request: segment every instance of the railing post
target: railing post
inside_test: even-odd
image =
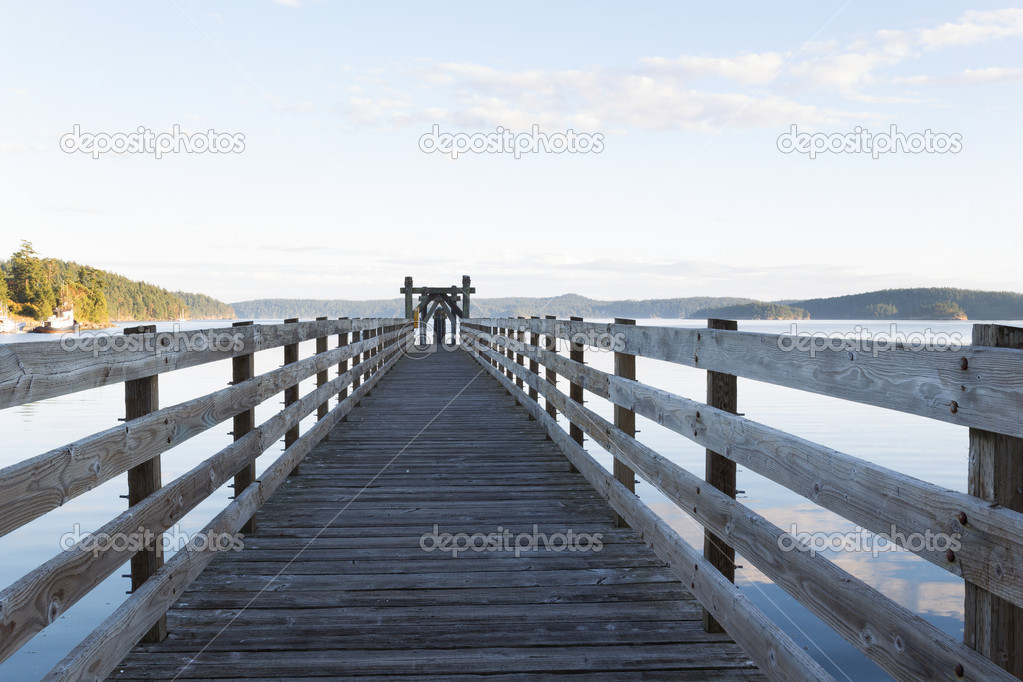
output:
[[[521,346],[524,342],[525,338],[525,333],[521,322],[515,332],[515,339],[519,345],[519,350],[521,350]],[[520,352],[515,354],[515,361],[519,366],[524,368],[524,355]],[[524,381],[522,377],[517,375],[516,378],[516,386],[520,391],[524,389]],[[518,319],[526,319],[519,315]]]
[[[572,339],[569,344],[569,357],[571,361],[584,365],[584,345]],[[584,394],[583,387],[579,384],[570,381],[569,398],[580,405],[584,403]],[[583,429],[574,423],[570,423],[570,435],[581,447],[584,443],[584,433]],[[582,322],[584,318],[572,316],[569,321],[574,321]]]
[[[514,351],[510,342],[513,337],[513,330],[509,327],[503,328],[503,334],[506,339],[506,346],[505,355],[509,360],[514,361]],[[514,382],[515,376],[509,364],[505,370],[506,377],[510,380]]]
[[[707,405],[733,414],[737,414],[737,376],[708,370],[707,379]],[[708,483],[734,499],[736,495],[736,463],[727,458],[708,449],[706,453],[706,479]],[[734,583],[735,554],[734,549],[710,531],[705,530],[704,555],[710,563],[730,581]],[[728,320],[708,319],[708,329],[737,331],[738,326],[736,321]],[[703,609],[703,629],[708,632],[723,632],[724,630],[709,611]]]
[[[636,380],[636,356],[626,353],[614,352],[614,371],[616,376],[632,380]],[[614,410],[614,425],[631,437],[635,437],[636,429],[635,430],[636,419],[634,411],[615,405]],[[635,493],[635,472],[615,456],[613,463],[614,478],[624,485],[630,492]],[[616,511],[615,516],[615,527],[628,527],[628,523]],[[615,318],[614,323],[620,325],[635,325],[635,319]]]
[[[544,349],[552,353],[557,353],[557,337],[554,333],[549,333],[544,336]],[[545,375],[545,379],[552,387],[556,387],[557,383],[557,372],[550,366],[546,366]],[[555,406],[550,399],[545,399],[545,408],[548,415],[552,418],[556,420],[557,416],[557,411]],[[556,320],[556,316],[552,315],[548,315],[544,319],[551,320]]]
[[[539,332],[534,331],[530,331],[529,342],[534,348],[539,348],[541,344]],[[529,369],[530,373],[539,378],[539,362],[534,359],[529,360]],[[538,403],[539,394],[536,388],[530,387],[529,392],[530,399]],[[539,320],[539,316],[531,316],[530,319]],[[528,419],[535,420],[531,413]]]
[[[316,354],[319,355],[327,352],[328,337],[325,335],[316,337],[315,350]],[[329,411],[329,399],[325,399],[317,408],[317,420],[321,420],[325,418]],[[318,388],[324,385],[328,382],[328,370],[324,369],[316,374],[316,386]],[[326,321],[329,317],[324,316],[315,318],[318,321]],[[322,437],[324,441],[329,440],[329,432]]]
[[[495,337],[499,332],[499,328],[491,326],[489,330],[491,337],[491,341],[489,342],[489,346],[494,352],[499,352],[499,345]],[[490,361],[493,367],[499,368],[499,364],[496,359],[491,358]]]
[[[405,304],[405,318],[413,318],[413,278],[407,275],[404,279],[404,285],[403,289]]]
[[[997,596],[967,580],[965,587],[964,643],[989,658],[1015,676],[1023,679],[1023,608]],[[1023,512],[1023,439],[980,429],[969,428],[969,460],[968,493],[1010,510]],[[974,324],[971,345],[1019,349],[1023,348],[1023,328],[989,324]],[[963,365],[964,372],[973,369]]]
[[[353,330],[351,334],[351,342],[353,345],[363,340],[363,332],[359,331]],[[351,386],[353,393],[361,384],[361,375],[358,373],[354,373],[352,379]],[[361,361],[362,357],[362,353],[356,353],[352,359],[352,368],[354,369]]]
[[[349,333],[345,332],[339,332],[337,341],[339,349],[348,345]],[[348,371],[348,360],[340,360],[337,369],[339,377]],[[339,405],[347,398],[349,391],[348,387],[340,389],[338,396],[338,403]],[[340,420],[347,421],[347,415]],[[340,317],[339,320],[346,320],[346,317]]]
[[[237,385],[255,376],[254,365],[254,354],[232,357],[232,385]],[[238,441],[255,427],[255,412],[254,407],[234,415],[232,432],[234,441]],[[236,496],[256,480],[256,466],[254,461],[246,465],[234,475],[234,491]],[[244,524],[240,530],[243,534],[249,534],[255,531],[256,524],[254,515]],[[253,321],[241,321],[233,324],[234,327],[251,326]]]
[[[371,348],[364,352],[364,358],[366,361],[370,361],[365,372],[363,377],[365,381],[368,381],[373,373],[372,366],[372,360],[376,354],[376,348]],[[372,340],[377,337],[377,328],[366,330],[365,338]],[[369,396],[370,392],[368,390],[365,396]]]
[[[298,362],[299,356],[299,343],[284,345],[283,353],[284,355],[284,365],[286,365]],[[286,407],[298,401],[299,397],[299,384],[288,387],[284,391],[284,406]],[[285,432],[285,450],[293,444],[299,439],[299,426],[297,425]],[[289,318],[284,320],[284,324],[298,323],[300,318]],[[299,472],[299,465],[296,465],[290,475],[297,475]]]
[[[126,422],[136,419],[159,409],[158,375],[125,381],[125,404]],[[161,488],[161,457],[157,455],[127,471],[128,507],[134,506]],[[162,534],[155,534],[151,548],[140,550],[130,558],[132,593],[136,590],[163,565]],[[162,615],[140,641],[148,643],[161,642],[167,637],[166,615]],[[125,335],[156,333],[155,325],[143,325],[123,330]]]

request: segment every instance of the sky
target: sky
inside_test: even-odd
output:
[[[229,302],[270,297],[369,299],[396,297],[406,274],[418,285],[448,286],[471,274],[478,296],[550,296],[570,292],[603,299],[728,295],[770,300],[836,295],[894,287],[941,286],[1022,291],[1020,157],[1023,150],[1023,8],[984,2],[478,3],[169,0],[164,2],[5,2],[0,34],[0,254],[6,257],[28,238],[40,254],[89,264],[174,290],[200,291]],[[538,147],[520,155],[494,148],[451,156],[422,141],[434,131],[466,141],[503,132]],[[96,151],[91,135],[125,136],[141,129],[180,145],[169,153]],[[877,152],[848,142],[865,134],[926,143],[923,149]],[[600,143],[560,154],[540,148],[537,137],[570,134]],[[196,151],[210,138],[231,148],[217,153]],[[836,144],[836,148],[809,157],[803,144]]]

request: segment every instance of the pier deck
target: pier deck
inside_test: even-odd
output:
[[[606,679],[741,680],[762,678],[746,654],[725,635],[703,632],[700,605],[633,530],[614,528],[613,511],[507,392],[463,351],[403,358],[306,459],[257,514],[257,530],[244,538],[245,549],[220,554],[168,612],[169,637],[161,643],[140,645],[113,671],[112,679],[329,678],[364,676],[501,679],[553,674]],[[513,548],[500,551],[431,551],[435,526],[439,534],[501,534]],[[568,550],[525,550],[515,557],[514,545],[530,542],[538,534],[587,534]]]

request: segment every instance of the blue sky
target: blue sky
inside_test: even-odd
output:
[[[422,284],[448,285],[471,273],[480,295],[549,295],[571,292],[603,298],[733,295],[770,299],[840,294],[897,286],[950,286],[1021,291],[1019,159],[1023,143],[1023,10],[996,3],[581,3],[346,3],[310,0],[177,2],[7,3],[0,32],[0,253],[8,254],[26,237],[44,254],[87,263],[174,289],[197,290],[231,301],[260,297],[370,298],[395,296],[406,273]],[[600,154],[468,154],[455,159],[419,151],[419,138],[434,125],[449,133],[490,133],[500,126],[523,132],[535,124],[546,134],[571,130],[604,135]],[[237,154],[67,154],[58,141],[76,125],[90,133],[185,130],[244,134],[245,151]],[[793,125],[809,133],[934,131],[962,136],[959,153],[825,154],[816,158],[779,152],[776,139]]]

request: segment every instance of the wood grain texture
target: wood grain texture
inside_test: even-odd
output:
[[[633,531],[613,529],[610,509],[580,475],[571,473],[560,451],[499,386],[462,352],[440,351],[426,358],[405,357],[303,462],[303,474],[286,478],[260,512],[261,526],[246,550],[219,555],[180,597],[169,615],[171,635],[163,644],[140,647],[112,667],[113,679],[233,676],[342,677],[361,675],[434,679],[463,675],[589,675],[604,680],[644,671],[670,679],[761,679],[745,654],[724,636],[702,633],[696,601]],[[599,552],[467,552],[456,556],[422,550],[420,539],[437,525],[440,532],[493,533],[500,526],[528,533],[539,517],[539,531],[551,534],[577,528],[611,535]],[[499,461],[527,472],[559,460],[566,465],[544,477],[492,474]],[[64,677],[90,668],[89,657],[73,667],[59,667]],[[466,502],[453,487],[487,494]],[[419,477],[420,472],[444,472],[440,478]],[[520,499],[519,490],[535,493],[533,499]]]
[[[524,353],[563,374],[573,376],[585,389],[614,403],[634,409],[636,413],[734,461],[873,532],[891,536],[892,541],[903,546],[902,538],[912,534],[944,534],[957,537],[961,544],[952,561],[941,546],[911,547],[916,555],[1014,603],[1023,605],[1023,514],[971,495],[949,490],[759,423],[641,383],[627,381],[538,348],[525,348]]]
[[[774,680],[833,680],[831,676],[758,608],[711,566],[701,554],[599,464],[552,418],[536,404],[526,404],[542,427],[571,462],[573,466],[635,531],[641,533],[645,543],[669,566],[671,570],[715,616],[768,677]],[[506,389],[513,384],[504,375],[504,369],[491,365],[488,350],[471,343],[467,337],[464,348]],[[565,396],[561,392],[551,388],[549,396]],[[538,389],[544,396],[549,393]]]
[[[140,632],[144,632],[151,622],[163,616],[171,605],[216,556],[218,552],[188,547],[174,555],[152,579],[142,586],[82,642],[51,670],[46,680],[103,680],[131,649]],[[270,497],[298,464],[329,430],[353,409],[363,397],[394,365],[401,355],[390,352],[387,360],[373,376],[314,426],[264,471],[258,482],[243,491],[202,530],[206,537],[237,532],[244,524]]]
[[[782,551],[781,546],[787,537],[794,547],[799,543],[787,533],[727,495],[615,428],[612,424],[558,392],[544,386],[542,381],[511,365],[512,372],[521,371],[525,381],[551,397],[568,418],[578,423],[599,445],[627,462],[644,479],[651,483],[699,523],[730,543],[743,557],[896,679],[940,679],[961,666],[966,670],[964,679],[985,680],[1014,679],[998,666],[819,555],[815,556],[803,551]]]
[[[1016,676],[1023,679],[1023,607],[967,580],[965,588],[964,642]],[[1017,512],[1023,512],[1023,439],[971,427],[969,434],[969,460],[968,493],[995,505]],[[988,324],[973,326],[973,346],[978,347],[994,347],[1023,348],[1023,328]]]
[[[242,412],[250,410],[284,389],[334,363],[361,354],[378,340],[366,340],[280,368],[222,390],[133,419],[126,423],[86,437],[0,470],[0,506],[5,511],[0,517],[0,535],[4,535],[89,490]],[[396,332],[382,338],[388,344],[396,338]]]
[[[812,354],[792,348],[794,336],[731,331],[576,322],[571,320],[526,320],[527,327],[540,333],[553,333],[566,340],[575,334],[606,335],[623,342],[622,351],[645,357],[738,376],[820,394],[1023,438],[1023,357],[1023,350],[964,346],[954,351],[913,350],[909,348],[874,348],[866,341],[864,350],[851,351],[825,348]],[[500,327],[506,319],[477,318],[473,322]]]
[[[51,341],[13,343],[0,345],[0,409],[84,390],[216,361],[313,339],[324,335],[373,328],[396,323],[396,318],[364,318],[366,319],[305,322],[143,334],[137,344],[126,347],[102,343],[88,345],[89,334]]]
[[[98,529],[93,535],[129,535],[138,532],[162,533],[283,436],[285,432],[315,410],[318,404],[352,381],[353,374],[371,371],[398,352],[398,347],[392,344],[385,354],[367,361],[303,397],[256,428]],[[51,623],[127,560],[132,553],[128,550],[92,551],[85,539],[43,564],[0,592],[0,660],[5,660],[31,637]]]

